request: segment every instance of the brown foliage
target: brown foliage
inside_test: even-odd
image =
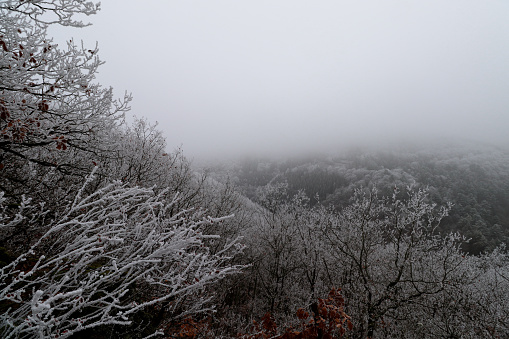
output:
[[[210,329],[210,319],[205,319],[198,321],[194,320],[191,316],[185,318],[181,321],[175,324],[168,325],[164,330],[164,334],[170,338],[195,338],[199,336],[202,337],[208,333]]]
[[[279,339],[295,339],[314,338],[319,339],[336,338],[340,338],[344,336],[347,330],[353,330],[353,325],[349,317],[344,311],[344,299],[340,292],[340,289],[332,289],[329,294],[327,299],[319,299],[311,305],[312,315],[302,308],[297,309],[296,316],[300,322],[299,328],[291,327],[280,333],[278,327],[270,313],[265,314],[259,323],[254,320],[254,326],[251,334],[241,335],[240,338],[245,339],[266,339],[270,338]]]

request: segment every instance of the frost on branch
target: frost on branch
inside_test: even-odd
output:
[[[89,25],[74,19],[73,17],[78,14],[92,15],[97,13],[100,8],[100,3],[95,4],[91,1],[79,0],[62,0],[58,1],[44,0],[4,0],[0,6],[0,10],[13,12],[28,17],[41,25],[58,24],[65,26],[83,27]]]
[[[86,184],[69,205],[64,215],[47,226],[48,230],[28,251],[0,270],[0,306],[7,311],[0,317],[2,338],[69,336],[75,332],[103,325],[129,325],[135,313],[145,308],[163,304],[167,313],[173,318],[207,310],[207,297],[204,288],[229,274],[239,272],[241,267],[229,264],[232,257],[242,249],[236,241],[227,244],[223,250],[215,254],[211,254],[206,244],[208,240],[217,236],[202,234],[201,229],[216,219],[207,218],[203,211],[184,210],[170,216],[168,212],[178,199],[168,203],[161,198],[164,192],[156,196],[151,189],[127,186],[114,182],[88,195],[84,194]],[[0,227],[7,227],[12,220],[25,218],[22,211],[10,220],[2,214]],[[187,311],[179,314],[183,302]]]
[[[111,89],[102,87],[95,82],[95,75],[102,62],[99,58],[97,46],[88,48],[71,40],[59,47],[47,34],[47,29],[50,24],[81,26],[85,24],[73,19],[76,14],[92,15],[99,8],[91,2],[80,0],[34,0],[18,1],[8,0],[0,2],[0,169],[2,173],[0,184],[8,197],[34,191],[43,196],[44,184],[54,187],[49,181],[58,182],[60,176],[78,175],[85,176],[91,169],[91,158],[95,158],[111,149],[108,133],[123,120],[123,115],[128,109],[130,96],[126,95],[122,100],[114,100]]]
[[[359,320],[359,330],[366,337],[374,337],[380,330],[379,324],[383,322],[384,331],[396,331],[403,327],[394,325],[398,321],[402,323],[426,300],[449,293],[458,286],[462,286],[462,274],[467,268],[467,263],[460,249],[460,243],[464,240],[460,235],[452,233],[444,236],[439,235],[436,230],[440,222],[448,213],[450,206],[439,208],[434,204],[429,202],[427,190],[408,187],[406,199],[402,199],[399,190],[395,188],[392,198],[379,197],[376,189],[366,192],[360,190],[356,192],[354,203],[329,220],[324,234],[331,247],[333,255],[328,258],[330,262],[329,267],[337,268],[337,279],[345,292],[353,318]],[[459,280],[450,285],[455,276]]]

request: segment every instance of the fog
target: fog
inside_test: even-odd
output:
[[[206,159],[247,154],[294,154],[299,152],[326,151],[358,143],[405,142],[410,140],[463,139],[507,145],[509,140],[509,2],[501,0],[399,1],[349,1],[327,0],[314,2],[297,0],[245,1],[229,0],[205,1],[107,0],[102,3],[102,11],[95,17],[85,18],[94,25],[81,30],[60,28],[51,32],[58,39],[73,37],[93,46],[98,40],[101,58],[105,61],[97,81],[106,86],[113,86],[118,97],[125,91],[133,93],[132,114],[158,122],[166,137],[169,148],[182,146],[184,153],[193,158]]]

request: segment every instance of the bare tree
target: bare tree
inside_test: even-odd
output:
[[[408,187],[406,200],[399,197],[399,192],[396,188],[392,198],[378,197],[376,188],[369,192],[357,191],[354,203],[329,220],[324,229],[331,253],[328,266],[333,268],[336,281],[343,288],[347,302],[347,308],[357,322],[357,330],[363,336],[371,338],[382,333],[391,333],[392,329],[410,328],[409,323],[412,314],[419,311],[420,305],[433,298],[441,298],[452,290],[460,290],[468,281],[464,274],[468,269],[468,264],[464,254],[460,250],[460,245],[464,238],[457,234],[439,235],[436,231],[438,224],[447,214],[449,207],[438,208],[428,201],[426,190]]]

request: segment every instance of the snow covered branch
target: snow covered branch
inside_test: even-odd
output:
[[[233,256],[243,249],[236,241],[231,242],[219,253],[211,254],[206,244],[208,239],[218,237],[213,235],[204,235],[201,231],[204,226],[221,220],[207,217],[204,210],[184,210],[171,216],[167,212],[178,199],[168,203],[162,198],[164,192],[156,195],[151,189],[125,186],[118,182],[114,182],[88,195],[79,192],[62,217],[48,225],[48,230],[28,251],[0,270],[0,304],[8,310],[1,317],[1,322],[7,324],[0,329],[4,338],[23,337],[51,337],[57,335],[63,339],[78,331],[103,325],[129,325],[133,314],[147,307],[164,302],[170,311],[178,309],[179,303],[189,298],[193,299],[192,311],[197,312],[206,308],[207,298],[197,297],[204,288],[230,274],[239,272],[242,267],[228,264]],[[12,226],[12,222],[22,223],[25,217],[21,211],[9,221],[2,215],[0,227]]]

